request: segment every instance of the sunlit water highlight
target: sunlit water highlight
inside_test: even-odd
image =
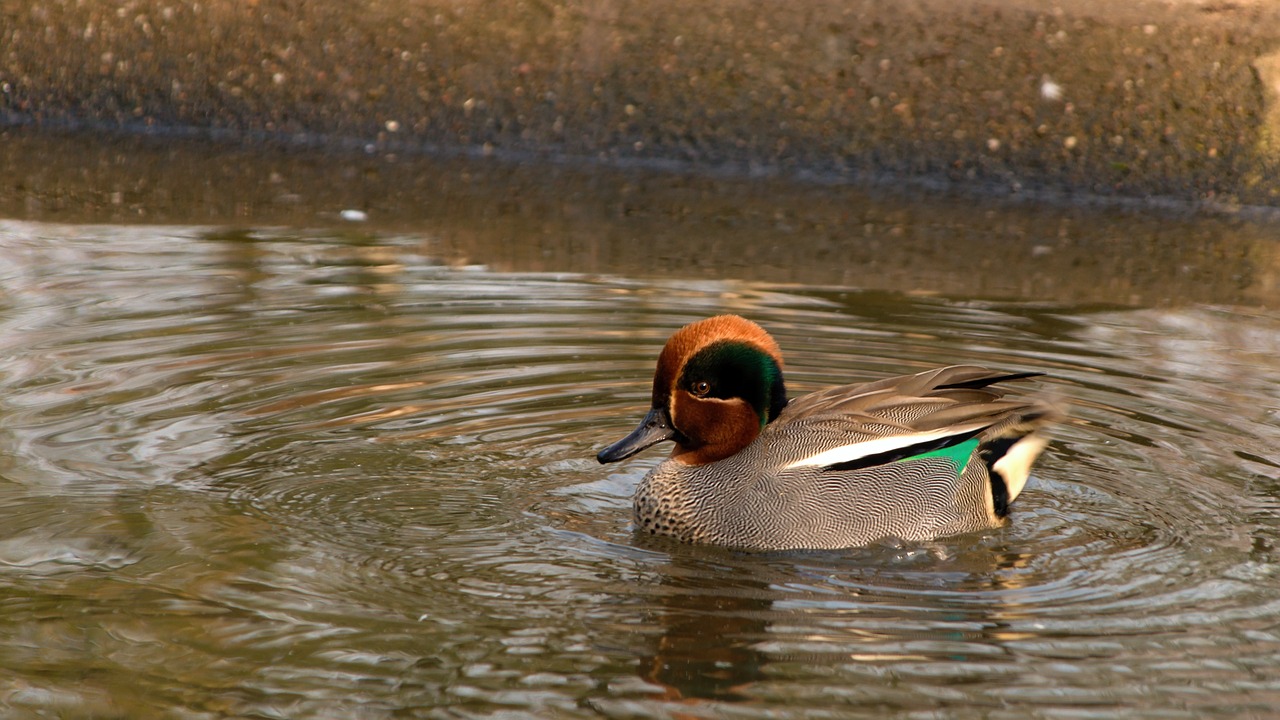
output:
[[[1266,314],[1212,307],[1136,310],[950,301],[826,288],[501,272],[443,264],[423,238],[0,223],[0,590],[7,633],[0,642],[0,707],[6,717],[811,717],[1192,717],[1260,714],[1280,705],[1280,499],[1280,321]],[[629,493],[659,454],[653,451],[619,467],[596,465],[594,451],[628,431],[644,411],[654,358],[665,337],[684,322],[728,310],[762,322],[786,350],[792,393],[962,361],[1050,373],[1040,389],[1070,404],[1073,422],[1060,428],[1006,528],[916,545],[891,543],[847,551],[756,556],[640,540],[629,532]]]

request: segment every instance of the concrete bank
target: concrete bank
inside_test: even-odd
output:
[[[211,132],[217,137],[325,146],[370,145],[385,152],[457,151],[522,157],[555,154],[622,162],[862,180],[919,178],[930,184],[979,184],[997,192],[1028,190],[1278,206],[1280,196],[1280,0],[1148,3],[945,0],[807,0],[788,4],[735,0],[529,0],[511,3],[458,0],[373,0],[357,3],[286,0],[134,0],[118,3],[0,1],[0,119],[9,124]]]

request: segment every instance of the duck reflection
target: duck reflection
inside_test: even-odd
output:
[[[767,635],[768,625],[766,617],[772,603],[767,597],[767,583],[746,582],[733,587],[716,588],[704,578],[669,575],[662,585],[669,590],[662,598],[662,622],[664,629],[652,654],[641,660],[642,678],[665,689],[661,695],[664,700],[710,699],[735,702],[749,699],[743,689],[761,678],[765,655],[756,646]]]
[[[952,661],[968,659],[964,645],[985,646],[982,656],[989,659],[993,647],[1022,636],[1011,629],[1011,622],[1021,615],[1014,593],[1026,580],[1031,555],[974,548],[952,556],[940,545],[904,547],[891,542],[874,548],[835,552],[750,555],[660,541],[670,558],[660,581],[660,636],[641,660],[639,672],[643,680],[661,688],[654,699],[683,703],[752,701],[752,685],[766,678],[769,663],[798,660],[830,663],[890,663],[944,658]],[[642,542],[651,547],[660,542],[647,537]]]

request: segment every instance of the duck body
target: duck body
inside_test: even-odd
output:
[[[955,366],[863,384],[834,387],[787,402],[779,348],[760,327],[738,316],[719,316],[684,327],[669,340],[659,359],[650,412],[634,433],[598,453],[600,462],[616,462],[665,439],[676,442],[672,455],[648,473],[635,490],[634,520],[637,531],[689,541],[760,551],[854,547],[886,537],[921,540],[999,526],[1028,479],[1032,462],[1047,444],[1042,430],[1057,418],[1057,410],[1041,400],[1007,399],[999,383],[1026,378],[1036,373],[1002,373],[975,366]]]

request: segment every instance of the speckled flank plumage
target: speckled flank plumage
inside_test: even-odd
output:
[[[1058,417],[1055,409],[1042,401],[1008,399],[996,383],[1027,377],[970,366],[957,366],[860,385],[836,387],[793,400],[747,444],[727,457],[709,462],[688,462],[699,438],[683,436],[677,421],[665,436],[686,447],[653,469],[639,484],[633,501],[636,529],[685,541],[759,550],[851,547],[885,537],[920,540],[997,526],[1026,482],[1031,463],[1044,447],[1043,428]],[[655,391],[655,402],[667,402],[685,390],[676,379],[666,392]],[[601,453],[601,461],[621,459],[616,450],[625,440]],[[701,401],[736,402],[741,398],[701,396]],[[664,355],[667,363],[685,361],[689,357]],[[667,376],[680,377],[680,371],[668,368]]]

